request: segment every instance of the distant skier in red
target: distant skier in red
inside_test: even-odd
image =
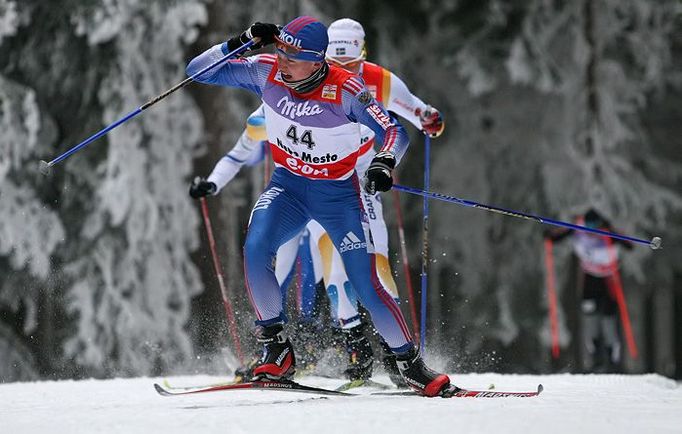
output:
[[[545,231],[545,238],[554,241],[561,241],[571,235],[574,253],[578,257],[580,270],[578,274],[577,288],[581,296],[583,369],[592,372],[621,372],[622,348],[617,316],[620,309],[627,317],[627,312],[625,308],[618,264],[619,251],[617,243],[628,249],[633,249],[630,242],[606,237],[586,232],[560,228]],[[579,217],[577,223],[589,228],[613,231],[611,224],[593,208],[583,215]],[[629,331],[629,320],[623,323]]]

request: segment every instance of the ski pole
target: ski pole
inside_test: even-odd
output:
[[[637,359],[638,355],[638,349],[635,341],[624,293],[620,273],[618,269],[618,261],[616,253],[616,248],[610,238],[606,238],[607,247],[611,263],[612,275],[606,278],[609,286],[615,294],[621,321],[625,335],[627,347],[630,355],[633,359]]]
[[[545,253],[546,280],[549,311],[552,348],[552,356],[554,359],[558,359],[560,355],[558,316],[557,299],[554,270],[553,247],[553,243],[551,239],[545,239],[544,243]]]
[[[428,277],[429,246],[428,239],[428,230],[429,208],[428,197],[424,195],[423,202],[423,229],[422,233],[423,237],[421,285],[421,301],[420,305],[421,311],[420,320],[420,351],[423,356],[425,349],[427,301]],[[424,188],[427,192],[430,187],[430,138],[429,134],[425,134],[424,145]]]
[[[207,203],[205,197],[200,198],[203,219],[204,221],[210,248],[214,269],[216,274],[228,320],[228,328],[231,335],[240,364],[244,366],[244,360],[239,337],[237,330],[235,316],[229,296],[228,290],[226,286],[220,262],[216,249],[216,245],[209,216]]]
[[[419,323],[417,317],[414,291],[409,263],[409,258],[407,254],[403,220],[399,194],[397,190],[393,190],[393,201],[397,219],[399,239],[401,255],[408,293],[408,299],[410,306],[410,312],[415,340],[419,340]],[[398,182],[397,174],[395,176],[396,182]]]
[[[532,220],[537,222],[596,234],[644,245],[648,245],[652,250],[662,249],[662,239],[656,236],[649,240],[632,237],[598,229],[595,229],[584,226],[551,219],[548,218],[483,204],[455,197],[433,192],[420,190],[415,188],[398,185],[393,185],[394,189],[405,192],[430,198],[474,208],[480,209],[509,216]]]
[[[227,54],[220,59],[191,76],[185,79],[163,93],[151,99],[141,106],[94,134],[75,146],[48,162],[44,160],[40,161],[39,169],[42,174],[47,175],[51,167],[67,158],[73,154],[120,125],[135,117],[143,111],[150,107],[203,74],[219,65],[235,55],[244,51],[255,43],[252,39],[240,47]]]

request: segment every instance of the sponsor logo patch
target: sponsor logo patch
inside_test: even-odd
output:
[[[325,84],[322,90],[321,97],[327,99],[335,100],[337,96],[337,85],[327,84]]]
[[[261,194],[253,209],[254,212],[258,210],[263,210],[267,209],[272,202],[277,196],[285,190],[277,187],[273,187]]]
[[[362,242],[352,231],[349,231],[344,237],[340,246],[339,251],[341,253],[348,251],[357,249],[366,248],[367,246],[366,242]]]
[[[390,117],[384,113],[380,107],[375,103],[373,103],[366,108],[367,112],[372,116],[383,129],[387,129],[390,127],[394,126],[394,125]]]
[[[281,366],[283,361],[290,351],[290,349],[289,348],[285,348],[285,349],[276,360],[276,362],[277,366]]]
[[[278,37],[287,44],[293,46],[300,48],[301,48],[301,40],[289,34],[285,31],[284,30],[280,30]]]
[[[376,214],[372,200],[372,196],[368,194],[363,192],[364,197],[365,199],[364,203],[366,212],[368,217],[372,220],[376,220],[377,217]]]
[[[298,117],[311,116],[323,113],[324,110],[317,104],[311,104],[307,101],[298,103],[289,100],[288,96],[284,96],[277,102],[276,107],[280,109],[280,113],[284,116],[288,116],[292,120]]]
[[[368,104],[373,98],[372,94],[368,91],[364,91],[359,95],[358,96],[358,101],[363,104]]]
[[[322,155],[315,156],[310,153],[304,152],[306,151],[299,152],[293,149],[286,145],[278,138],[276,141],[276,145],[286,153],[299,159],[306,163],[321,164],[326,164],[335,162],[339,159],[338,154],[331,154],[327,152],[326,154]]]

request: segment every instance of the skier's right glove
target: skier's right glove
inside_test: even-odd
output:
[[[197,199],[210,195],[214,195],[217,191],[217,187],[215,183],[207,181],[206,179],[196,176],[190,186],[189,194],[192,198]]]
[[[422,130],[432,138],[439,137],[442,133],[445,127],[444,121],[439,111],[433,107],[429,106],[423,111],[418,109],[417,113],[420,119],[422,126]]]
[[[389,152],[383,151],[376,154],[366,172],[364,182],[364,188],[367,193],[372,195],[378,192],[384,192],[390,190],[393,184],[392,175],[392,171],[396,164],[395,156]]]
[[[254,38],[258,38],[255,44],[250,47],[250,50],[255,50],[275,42],[275,36],[279,35],[280,28],[276,24],[256,22],[240,35],[232,38],[227,43],[228,51],[233,51]]]

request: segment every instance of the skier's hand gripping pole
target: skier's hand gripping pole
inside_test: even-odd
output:
[[[203,74],[213,69],[227,60],[247,50],[257,42],[253,40],[249,40],[242,45],[231,51],[223,57],[159,95],[151,99],[143,105],[127,114],[127,115],[104,128],[62,154],[48,162],[44,160],[40,161],[39,169],[42,174],[47,175],[51,167],[64,160],[73,154],[120,125],[135,117],[143,111],[150,107]]]
[[[442,194],[399,185],[393,185],[393,189],[400,191],[434,199],[501,214],[535,221],[541,223],[592,233],[648,246],[653,250],[662,249],[662,239],[656,236],[649,240],[632,237],[598,229],[591,228],[584,226],[551,219],[543,217],[488,205],[482,204],[476,202]]]

